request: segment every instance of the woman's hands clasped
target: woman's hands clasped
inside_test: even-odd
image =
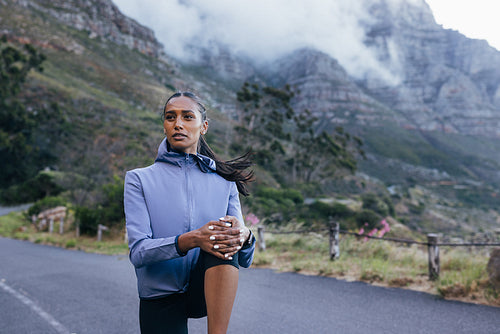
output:
[[[233,255],[237,253],[251,234],[248,228],[234,216],[220,217],[218,221],[211,221],[209,222],[199,229],[200,235],[200,242],[199,247],[206,252],[223,259],[231,260]]]

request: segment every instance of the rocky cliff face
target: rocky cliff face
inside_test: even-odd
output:
[[[359,125],[376,125],[391,120],[407,129],[496,137],[500,137],[500,52],[488,45],[485,41],[469,39],[455,31],[444,29],[434,21],[432,12],[424,0],[365,0],[370,18],[360,18],[359,24],[365,32],[364,43],[368,50],[373,51],[384,70],[396,79],[389,82],[373,73],[368,73],[362,78],[350,76],[335,59],[324,53],[310,49],[297,50],[265,68],[257,68],[257,72],[266,73],[260,77],[269,84],[278,85],[288,83],[297,86],[301,92],[300,98],[295,101],[298,108],[310,108],[323,120],[329,120],[331,125],[355,122]],[[255,76],[255,70],[245,72],[245,62],[234,55],[208,53],[212,56],[202,58],[207,66],[220,69],[224,79],[232,77],[243,81],[245,76]]]
[[[271,65],[268,73],[272,73],[267,80],[278,87],[288,83],[300,92],[294,100],[293,103],[297,110],[309,109],[319,120],[321,130],[330,128],[337,125],[353,124],[374,126],[382,122],[396,119],[400,116],[363,91],[352,79],[338,62],[323,52],[310,49],[302,49],[278,60]]]
[[[113,3],[111,0],[77,0],[73,1],[57,0],[18,0],[14,3],[26,7],[30,7],[44,14],[50,15],[65,24],[76,29],[89,32],[89,38],[102,38],[113,42],[120,45],[125,45],[130,48],[155,57],[162,57],[165,53],[163,47],[156,39],[152,30],[123,15]]]
[[[402,82],[391,87],[369,79],[359,82],[379,101],[400,112],[407,119],[408,125],[425,130],[438,130],[463,134],[482,135],[494,137],[500,136],[500,52],[491,47],[484,41],[469,39],[455,31],[447,30],[436,24],[429,8],[425,3],[401,2],[396,8],[388,6],[388,0],[374,2],[370,9],[375,21],[367,27],[366,44],[376,49],[380,59],[389,67],[395,68]]]

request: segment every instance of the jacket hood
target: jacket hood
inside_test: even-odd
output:
[[[176,166],[181,167],[181,161],[185,160],[187,155],[188,159],[190,156],[196,163],[202,172],[206,173],[211,171],[214,172],[216,171],[216,164],[214,160],[206,156],[199,154],[189,154],[182,152],[178,152],[169,147],[165,137],[159,146],[158,153],[155,162],[163,162],[171,164]]]

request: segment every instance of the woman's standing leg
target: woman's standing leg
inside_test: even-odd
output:
[[[140,309],[139,313],[141,334],[188,334],[187,320],[186,297],[182,294],[174,294],[169,296],[157,299],[143,300],[140,301]]]
[[[237,290],[238,284],[239,271],[234,265],[219,265],[208,268],[205,273],[205,279],[204,286],[208,320],[208,333],[213,334],[226,333],[231,315],[233,305]]]

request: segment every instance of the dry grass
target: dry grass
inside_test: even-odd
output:
[[[376,285],[404,288],[436,294],[445,298],[496,306],[500,306],[500,297],[489,285],[486,267],[489,256],[489,249],[470,250],[459,248],[441,248],[441,267],[440,278],[436,281],[430,281],[428,277],[427,246],[413,245],[408,246],[385,241],[371,240],[367,241],[351,236],[342,236],[340,240],[340,257],[334,261],[329,261],[328,236],[314,233],[304,234],[292,234],[280,235],[266,233],[266,251],[262,252],[257,250],[255,255],[254,266],[271,268],[281,271],[291,271],[309,275],[321,275],[334,277],[350,281],[364,281]]]

